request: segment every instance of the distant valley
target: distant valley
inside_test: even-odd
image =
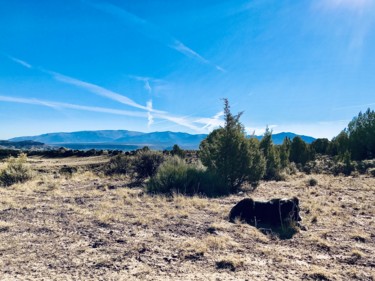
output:
[[[171,131],[146,133],[124,130],[101,130],[97,131],[87,131],[69,132],[51,133],[34,136],[26,136],[13,138],[3,143],[16,142],[32,141],[53,146],[61,146],[73,149],[107,149],[132,150],[146,146],[155,149],[171,149],[175,143],[184,149],[198,149],[200,142],[208,135],[204,134],[191,134],[179,132],[169,132]],[[281,144],[285,137],[294,138],[297,134],[286,132],[271,135],[275,144]],[[305,142],[310,143],[315,140],[313,137],[299,135]],[[260,140],[263,136],[254,136]]]

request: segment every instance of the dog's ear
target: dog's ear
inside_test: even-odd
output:
[[[293,201],[295,205],[299,205],[299,199],[297,197],[293,197],[292,200]]]

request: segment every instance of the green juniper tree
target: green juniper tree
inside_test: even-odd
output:
[[[263,177],[265,169],[265,161],[255,142],[246,138],[244,127],[239,120],[243,112],[236,115],[231,114],[228,100],[224,98],[224,114],[225,126],[215,130],[208,135],[206,139],[201,142],[199,154],[202,162],[207,168],[208,172],[214,174],[217,179],[226,187],[229,193],[235,193],[244,182],[249,182],[254,183],[258,181]]]
[[[310,156],[309,149],[307,145],[302,139],[301,137],[297,136],[295,137],[294,137],[291,144],[290,157],[290,161],[299,164],[305,165],[308,160],[309,162]]]
[[[279,152],[274,145],[272,139],[272,131],[270,131],[267,125],[266,131],[261,141],[260,142],[260,148],[266,160],[266,171],[264,177],[266,180],[277,179],[279,178],[280,172],[280,157]]]
[[[369,107],[365,113],[360,112],[357,117],[354,117],[352,121],[348,125],[347,129],[344,131],[347,133],[349,140],[349,149],[351,153],[351,158],[355,160],[371,159],[375,157],[375,111],[371,110]]]
[[[280,162],[281,167],[284,168],[288,167],[289,163],[289,158],[291,147],[291,141],[289,137],[285,137],[283,141],[282,145],[279,146]]]

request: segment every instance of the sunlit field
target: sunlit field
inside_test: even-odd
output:
[[[28,158],[34,174],[32,180],[0,189],[0,280],[258,280],[375,280],[375,228],[373,199],[375,195],[375,178],[368,175],[350,177],[326,175],[308,175],[298,172],[282,181],[261,182],[254,192],[216,198],[190,197],[176,194],[172,197],[146,194],[141,186],[129,186],[127,176],[106,176],[89,167],[93,164],[102,164],[110,159],[101,157],[51,159]],[[307,229],[300,231],[290,239],[282,240],[272,235],[265,235],[252,226],[238,222],[233,224],[228,221],[229,210],[241,199],[249,196],[258,200],[267,200],[271,198],[296,196],[300,199],[302,223]],[[71,174],[64,173],[62,167],[76,167],[78,171]],[[316,186],[308,184],[312,178],[316,180]]]

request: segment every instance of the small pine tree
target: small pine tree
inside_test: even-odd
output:
[[[266,160],[266,170],[264,178],[267,180],[276,179],[278,179],[280,174],[280,157],[279,152],[275,147],[273,144],[272,137],[272,132],[267,126],[266,131],[260,143],[260,148]]]
[[[175,144],[172,149],[171,152],[172,156],[176,156],[175,155],[180,157],[183,158],[185,157],[185,151],[180,148],[177,144]]]
[[[289,163],[290,163],[289,160],[291,146],[291,142],[290,138],[286,137],[285,137],[283,141],[282,145],[279,146],[280,162],[281,167],[284,168],[288,167]]]
[[[323,154],[324,155],[328,153],[330,142],[327,138],[318,138],[311,143],[311,147],[314,152],[319,154]]]
[[[347,132],[343,131],[342,131],[334,138],[333,138],[329,149],[332,156],[338,156],[338,158],[342,158],[345,152],[349,151],[349,138]]]
[[[206,139],[201,142],[199,154],[202,162],[207,168],[209,172],[215,175],[228,189],[230,193],[235,193],[245,181],[256,182],[264,176],[264,161],[261,161],[262,157],[259,151],[252,151],[256,147],[246,137],[244,127],[239,120],[242,114],[234,115],[230,112],[230,108],[228,100],[224,98],[224,108],[225,126],[215,130],[208,135]],[[254,162],[256,158],[260,162]],[[255,169],[258,173],[253,173]]]

